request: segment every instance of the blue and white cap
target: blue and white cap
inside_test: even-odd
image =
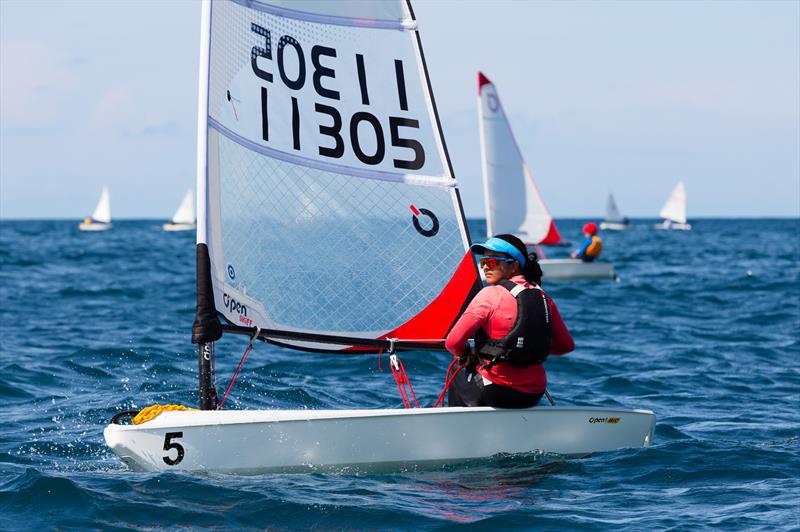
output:
[[[472,252],[479,254],[485,254],[487,250],[499,253],[503,253],[510,256],[519,263],[521,268],[527,263],[527,257],[515,246],[509,242],[499,237],[493,237],[481,244],[473,244],[470,248]]]

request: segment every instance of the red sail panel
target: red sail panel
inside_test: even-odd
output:
[[[478,71],[478,92],[480,96],[482,88],[482,87],[492,82],[480,71]]]
[[[539,244],[548,245],[556,245],[561,243],[562,239],[560,234],[557,229],[553,220],[551,218],[550,224],[547,235],[545,237]]]
[[[471,254],[469,250],[464,256],[454,274],[442,291],[430,304],[413,317],[395,329],[383,335],[379,339],[393,338],[401,340],[442,340],[449,331],[468,301],[475,295],[480,288],[478,282],[477,271]],[[372,348],[353,346],[344,351],[356,351],[371,350]]]

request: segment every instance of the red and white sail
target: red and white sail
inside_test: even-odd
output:
[[[478,283],[457,188],[438,121],[413,12],[405,1],[368,2],[216,0],[205,2],[201,71],[198,173],[198,244],[208,244],[215,307],[231,324],[353,338],[443,339]],[[292,344],[313,349],[313,341]]]
[[[486,215],[488,236],[506,233],[514,234],[530,245],[543,244],[551,245],[561,243],[561,237],[535,183],[533,176],[524,159],[515,140],[495,86],[483,73],[478,72],[478,90],[482,164]]]

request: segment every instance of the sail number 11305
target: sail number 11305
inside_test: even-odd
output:
[[[389,146],[406,150],[401,157],[392,157],[392,163],[395,168],[406,170],[418,170],[424,166],[426,158],[423,144],[418,140],[406,136],[410,130],[419,129],[420,125],[417,119],[397,116],[388,116],[388,124],[383,124],[376,115],[365,110],[355,112],[344,118],[338,108],[317,101],[313,107],[318,119],[319,134],[329,139],[326,145],[317,147],[319,156],[340,160],[345,154],[347,138],[354,156],[362,163],[368,165],[379,165],[386,159],[387,151],[384,127],[388,125]],[[300,42],[292,36],[282,35],[278,41],[276,49],[277,72],[283,85],[292,91],[298,91],[306,85],[307,71],[305,53]],[[330,80],[335,80],[336,69],[321,62],[337,58],[337,49],[316,44],[311,49],[310,57],[312,66],[311,79],[316,95],[333,103],[341,100],[340,92],[330,87]],[[253,73],[264,82],[274,83],[274,74],[264,69],[267,65],[259,63],[259,59],[273,60],[271,31],[251,22],[251,31],[261,37],[263,45],[251,47],[251,65]],[[409,108],[403,60],[394,59],[394,72],[398,110],[407,112]],[[355,54],[354,58],[362,106],[370,107],[370,95],[364,58],[363,54]],[[291,109],[292,149],[301,151],[301,112],[298,96],[290,96]],[[270,142],[270,91],[263,84],[260,91],[261,131],[262,140]],[[285,65],[290,60],[295,66],[290,73]],[[281,107],[290,102],[280,102]]]

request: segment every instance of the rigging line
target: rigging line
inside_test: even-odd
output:
[[[451,372],[458,361],[458,358],[454,358],[450,364],[446,373],[445,384],[442,392],[433,405],[433,409],[441,405],[444,408],[444,402],[445,396],[452,382],[458,373],[463,367],[463,365],[459,365],[451,375]]]
[[[218,405],[216,410],[221,410],[248,356],[253,347],[255,340],[259,337],[260,328],[256,328],[256,331],[251,338],[249,343],[231,380],[224,394],[222,399]]]
[[[416,408],[419,408],[419,403],[414,392],[406,371],[402,363],[395,353],[390,356],[390,366],[397,385],[400,396],[405,408],[411,408],[411,402],[405,385],[407,385],[415,404]]]
[[[549,402],[551,406],[555,406],[555,403],[551,395],[547,389],[545,387],[545,389],[544,393]]]

